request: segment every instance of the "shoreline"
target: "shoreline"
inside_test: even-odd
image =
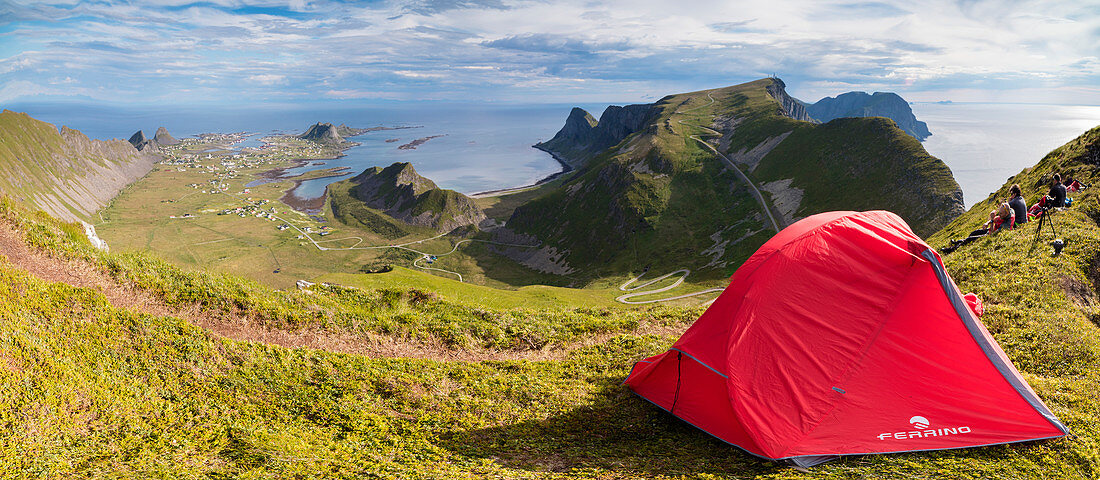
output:
[[[294,185],[283,191],[285,192],[278,200],[295,210],[310,215],[318,214],[322,209],[327,196],[327,190],[318,197],[314,198],[306,198],[300,197],[294,193],[304,182],[318,179],[340,177],[352,175],[351,167],[335,167],[329,174],[303,179],[296,179],[294,178],[304,176],[315,171],[305,172],[294,177],[281,178],[273,181],[289,180],[293,181]]]
[[[478,192],[466,195],[471,198],[483,198],[496,196],[500,196],[540,186],[555,180],[574,170],[574,168],[554,153],[536,144],[531,147],[547,153],[562,166],[562,170],[541,179],[532,184]]]
[[[327,191],[319,197],[311,199],[304,199],[292,193],[300,181],[293,188],[289,189],[278,200],[294,210],[310,216],[320,214],[327,198]]]
[[[289,177],[283,176],[288,170],[309,165],[320,167],[331,161],[347,156],[344,151],[363,144],[347,140],[336,145],[339,150],[334,156],[319,158],[302,158],[289,160],[291,165],[268,170],[258,173],[255,180],[248,182],[245,186],[250,188],[257,186],[284,180],[292,180],[295,184],[286,190],[279,200],[294,210],[309,215],[315,215],[321,212],[327,195],[327,191],[317,198],[302,198],[293,193],[304,181],[325,178],[329,178],[349,175],[348,171],[352,167],[336,167],[331,174],[307,179],[293,180],[292,179],[306,175],[314,171],[323,169],[310,170],[294,176]],[[407,129],[420,127],[418,125],[413,127],[373,127],[366,129],[358,129],[350,138],[374,131]],[[265,180],[259,183],[252,183],[261,180]]]

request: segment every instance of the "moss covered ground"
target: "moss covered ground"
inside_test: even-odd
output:
[[[1100,247],[1100,195],[1091,190],[1075,196],[1075,207],[1056,216],[1059,235],[1071,241],[1057,257],[1026,228],[1003,232],[944,256],[950,273],[964,291],[976,291],[986,302],[985,324],[1027,380],[1074,434],[1061,440],[938,452],[850,457],[802,473],[746,455],[649,405],[620,385],[635,360],[665,350],[701,311],[697,309],[541,309],[472,308],[418,289],[314,289],[311,293],[278,291],[235,276],[187,271],[141,253],[107,254],[91,249],[79,227],[26,211],[7,198],[0,203],[0,219],[17,230],[26,244],[55,256],[86,262],[124,285],[150,292],[164,302],[214,312],[244,312],[270,328],[292,330],[308,326],[353,332],[373,332],[403,342],[437,342],[457,352],[472,349],[501,352],[501,360],[458,362],[440,358],[378,358],[232,341],[216,337],[180,319],[115,308],[99,291],[48,282],[0,260],[0,461],[0,477],[9,478],[1057,478],[1096,478],[1100,473],[1100,351],[1096,290]],[[1100,177],[1100,129],[1096,129],[1015,178],[1032,197],[1052,170],[1071,171],[1091,182]],[[989,205],[981,204],[929,240],[936,246],[982,220]],[[509,360],[511,352],[545,351],[544,360]]]

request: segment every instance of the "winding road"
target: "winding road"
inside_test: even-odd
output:
[[[434,267],[419,266],[419,261],[450,255],[455,253],[460,245],[469,242],[481,242],[496,245],[526,248],[536,248],[540,245],[533,245],[513,244],[475,239],[466,239],[456,242],[451,251],[438,254],[431,254],[407,247],[407,246],[445,237],[449,233],[444,233],[428,238],[397,244],[370,246],[359,246],[364,240],[357,236],[317,241],[308,233],[284,218],[271,214],[271,218],[278,220],[298,231],[303,237],[309,241],[320,251],[362,250],[395,248],[411,251],[421,256],[413,261],[413,266],[420,269],[437,271],[455,275],[460,282],[464,281],[460,273]],[[350,247],[327,247],[320,244],[341,241],[351,239],[358,239],[357,243]],[[245,203],[258,207],[259,205],[233,194],[222,192],[218,192]]]
[[[721,292],[725,288],[713,288],[681,295],[659,299],[635,301],[629,299],[636,297],[664,292],[675,288],[682,284],[685,279],[691,272],[690,270],[685,268],[667,274],[633,287],[629,287],[629,285],[639,280],[645,273],[629,280],[619,287],[620,291],[632,292],[652,285],[677,274],[683,274],[675,282],[667,286],[655,289],[621,295],[615,299],[622,303],[636,305],[668,301],[696,296],[714,292]]]
[[[691,272],[689,269],[683,268],[633,287],[628,286],[640,280],[644,273],[626,282],[619,287],[620,291],[631,292],[617,297],[617,301],[627,304],[642,304],[662,302],[691,297],[714,292],[721,292],[725,288],[713,288],[676,296],[658,299],[635,301],[629,299],[659,293],[674,289],[679,286]],[[724,161],[726,166],[734,171],[742,181],[751,187],[754,197],[761,207],[770,226],[777,232],[782,229],[773,211],[774,207],[765,199],[759,189],[741,169],[725,155],[717,150],[711,143],[695,135],[688,136],[700,143]],[[634,291],[642,289],[678,274],[682,276],[669,286],[637,292]],[[701,125],[686,123],[681,120],[676,120],[678,124],[688,127],[700,128],[707,131],[711,135],[721,137],[723,134],[711,128]],[[685,110],[677,110],[674,114],[685,115],[689,112],[710,106],[716,102],[711,93],[707,92],[710,103]]]
[[[694,135],[689,135],[689,138],[697,141],[715,154],[747,184],[751,187],[754,197],[760,205],[772,227],[777,233],[782,229],[773,212],[774,207],[766,200],[758,188],[746,174],[733,162],[724,154],[718,151],[713,145],[699,137]],[[686,123],[681,120],[677,120],[678,124],[690,127],[700,128],[707,131],[712,135],[720,137],[724,134],[705,126]],[[710,100],[709,104],[703,105],[686,110],[680,111],[676,111],[675,114],[686,114],[691,111],[713,105],[716,101],[708,91],[707,95]]]

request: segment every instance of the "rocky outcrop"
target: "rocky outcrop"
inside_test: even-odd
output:
[[[593,157],[603,151],[618,144],[628,136],[643,129],[652,119],[656,111],[651,103],[623,106],[608,106],[598,121],[583,109],[574,107],[571,111],[562,129],[550,140],[538,143],[533,147],[549,152],[569,169],[582,168]]]
[[[99,141],[90,139],[79,131],[65,127],[58,130],[54,125],[34,119],[25,114],[4,110],[0,115],[0,192],[7,194],[16,200],[41,209],[62,220],[71,221],[89,219],[92,214],[104,206],[126,186],[147,174],[160,157],[155,154],[155,144],[139,132],[135,135],[137,143],[146,147],[139,151],[132,144],[122,140]]]
[[[298,138],[326,144],[337,144],[345,141],[338,132],[338,128],[330,123],[324,123],[318,122],[312,126],[304,133],[298,136]]]
[[[814,120],[807,112],[805,106],[800,102],[787,94],[785,90],[785,83],[778,78],[773,77],[771,84],[766,87],[766,91],[770,96],[781,104],[781,108],[778,113],[784,116],[803,121],[813,122]]]
[[[159,147],[175,145],[181,143],[171,135],[170,135],[165,127],[159,127],[153,139],[148,139],[141,129],[136,132],[127,140],[133,147],[140,151],[145,151],[147,148],[154,152],[159,152]]]
[[[931,136],[926,123],[917,120],[906,100],[894,93],[886,92],[876,92],[871,95],[861,92],[850,92],[834,97],[826,97],[807,107],[808,114],[820,122],[827,122],[836,118],[855,117],[870,117],[879,116],[891,119],[906,133],[921,141]]]
[[[354,185],[351,189],[351,197],[396,219],[409,224],[445,231],[468,225],[477,225],[487,218],[483,211],[469,198],[459,192],[441,189],[429,179],[419,175],[410,163],[396,163],[386,168],[374,167],[347,181]],[[334,209],[340,208],[337,204]]]
[[[176,139],[169,133],[165,127],[159,127],[154,137],[154,141],[161,146],[167,146],[176,145],[181,143]]]
[[[340,125],[336,127],[336,134],[343,138],[358,135],[365,130],[349,127],[344,124],[340,124]]]
[[[142,130],[139,130],[130,137],[128,141],[134,148],[140,151],[144,151],[147,149],[154,151],[158,150],[157,145],[154,141],[147,138],[144,134]]]

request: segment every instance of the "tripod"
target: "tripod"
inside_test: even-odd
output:
[[[1044,222],[1049,225],[1051,230],[1054,237],[1057,238],[1057,233],[1055,229],[1054,222],[1052,218],[1050,218],[1051,215],[1048,208],[1043,208],[1040,214],[1039,220],[1039,224],[1036,231],[1035,242],[1039,241],[1041,235]]]

